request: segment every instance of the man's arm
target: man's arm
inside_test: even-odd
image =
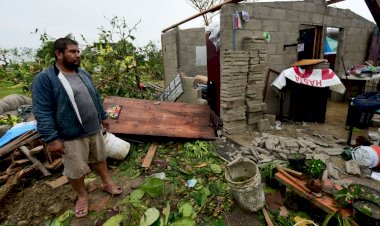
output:
[[[47,76],[47,75],[42,73],[44,72],[38,74],[35,78],[32,83],[32,90],[33,112],[35,117],[37,121],[37,128],[44,142],[49,143],[59,138],[55,123],[54,110],[55,109],[53,96],[52,85]]]

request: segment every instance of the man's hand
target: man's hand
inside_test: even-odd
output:
[[[48,149],[46,150],[50,152],[54,155],[60,156],[60,155],[64,154],[64,147],[65,149],[63,142],[61,140],[57,139],[52,142],[48,143],[46,147]]]
[[[106,119],[102,121],[103,130],[106,132],[108,132],[110,128],[110,124],[108,119]]]

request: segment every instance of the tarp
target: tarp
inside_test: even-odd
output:
[[[38,129],[36,127],[36,121],[29,121],[31,122],[27,122],[19,123],[14,126],[5,133],[0,139],[0,147],[1,147],[9,142],[15,138],[27,132]]]
[[[286,86],[286,78],[287,78],[294,82],[304,85],[323,88],[324,87],[330,87],[331,90],[341,93],[345,93],[345,88],[337,75],[330,69],[310,69],[306,70],[298,67],[292,67],[282,71],[280,75],[275,79],[271,85],[281,89]]]
[[[337,51],[338,41],[329,37],[326,37],[325,41],[325,45],[324,52],[326,55],[331,54],[336,54]]]

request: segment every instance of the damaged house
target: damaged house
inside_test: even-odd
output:
[[[306,95],[310,95],[308,102],[303,99],[292,99],[292,95],[285,91],[280,93],[271,88],[271,84],[281,71],[290,67],[296,62],[303,59],[326,59],[328,63],[320,64],[322,68],[330,68],[340,77],[345,74],[346,67],[361,64],[368,59],[368,53],[376,25],[349,10],[330,7],[328,5],[337,1],[313,0],[304,1],[236,3],[240,1],[226,1],[220,5],[220,23],[217,29],[220,40],[217,45],[207,38],[211,32],[206,32],[204,28],[196,28],[183,30],[173,27],[164,30],[162,37],[162,45],[166,85],[177,75],[179,70],[189,77],[208,75],[208,102],[212,109],[223,119],[225,133],[236,133],[251,129],[264,131],[274,124],[276,117],[286,116],[301,121],[309,121],[324,122],[324,116],[328,97],[339,99],[335,93],[325,89],[302,91]],[[296,113],[304,111],[313,112],[311,116],[298,118]],[[377,62],[379,54],[378,48],[373,61]]]

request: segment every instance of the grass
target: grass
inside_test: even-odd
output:
[[[0,99],[4,98],[4,97],[9,95],[12,94],[21,94],[22,92],[22,86],[20,85],[15,85],[11,82],[4,81],[0,81]]]

